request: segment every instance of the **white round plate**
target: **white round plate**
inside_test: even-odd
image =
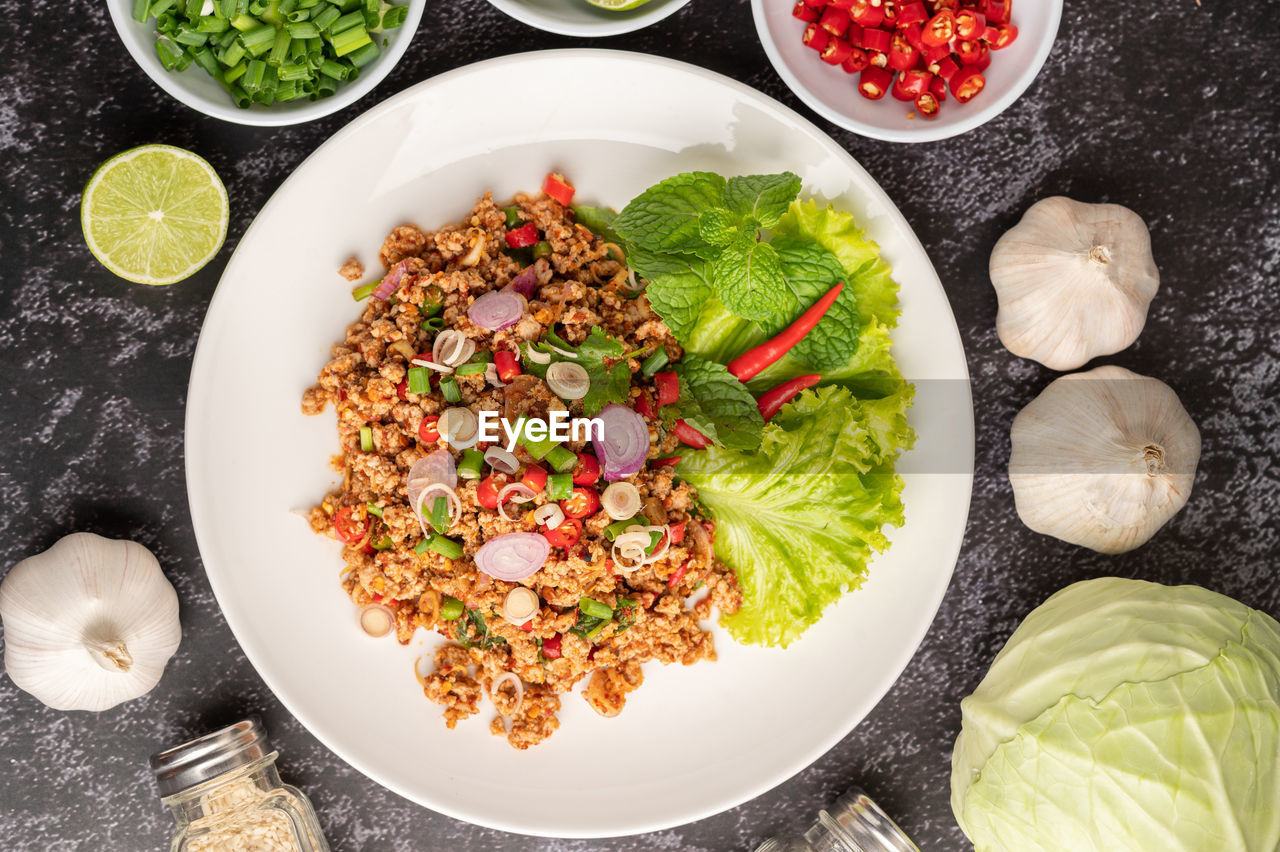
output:
[[[557,34],[582,38],[615,36],[645,28],[666,18],[685,6],[691,0],[652,0],[637,8],[620,11],[611,11],[592,6],[584,0],[488,0],[492,5],[509,16],[532,27]]]
[[[1014,5],[1013,20],[1020,32],[1013,44],[993,53],[990,67],[984,73],[987,82],[983,91],[966,105],[949,96],[935,119],[908,118],[915,111],[912,104],[896,100],[889,94],[876,102],[861,96],[856,89],[858,77],[821,61],[816,51],[802,44],[801,38],[807,24],[791,16],[796,0],[751,0],[756,29],[766,52],[777,73],[805,104],[831,122],[864,136],[894,142],[919,142],[934,141],[965,133],[993,119],[1016,101],[1035,79],[1051,51],[1058,29],[1064,0],[1022,0]]]
[[[408,798],[459,819],[522,833],[567,837],[634,834],[693,821],[751,799],[805,767],[847,734],[893,684],[925,634],[950,579],[964,529],[972,480],[972,417],[962,345],[944,293],[924,251],[895,206],[860,166],[809,122],[752,89],[693,66],[643,55],[593,49],[512,55],[459,69],[413,87],[361,116],[324,144],[285,181],[242,238],[213,298],[197,348],[189,391],[186,440],[188,489],[195,532],[213,590],[246,655],[285,705],[323,742],[366,775]],[[912,419],[920,441],[902,465],[911,472],[903,495],[908,520],[862,590],[847,596],[787,651],[740,646],[717,628],[718,662],[685,667],[648,664],[645,684],[615,719],[598,717],[577,694],[566,695],[558,734],[524,753],[488,733],[489,709],[450,731],[413,679],[412,664],[436,638],[419,631],[410,647],[363,636],[339,583],[340,549],[290,511],[310,508],[335,484],[329,461],[337,446],[334,416],[304,417],[298,401],[359,309],[336,270],[351,253],[373,268],[385,233],[406,220],[431,228],[459,219],[486,189],[500,199],[538,186],[549,169],[568,173],[583,200],[620,206],[656,180],[693,168],[729,174],[794,170],[809,193],[853,211],[881,246],[902,287],[903,313],[895,347],[903,372],[920,386]],[[482,94],[501,90],[515,78],[532,91],[552,91],[573,80],[573,99],[513,99],[496,111]]]

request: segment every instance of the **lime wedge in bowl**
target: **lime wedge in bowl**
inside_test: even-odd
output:
[[[111,272],[132,282],[165,286],[182,280],[195,273],[214,257],[226,238],[229,214],[228,196],[219,176],[204,159],[189,151],[168,145],[145,145],[122,152],[101,165],[86,185],[81,202],[81,221],[86,242],[93,255]]]
[[[644,5],[650,0],[586,0],[587,3],[595,7],[611,11],[624,11],[634,9]]]

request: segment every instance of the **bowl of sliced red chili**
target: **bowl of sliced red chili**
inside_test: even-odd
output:
[[[993,119],[1019,98],[1034,80],[1051,51],[1061,17],[1062,0],[752,0],[753,15],[761,41],[778,74],[810,108],[842,127],[871,138],[903,142],[934,141],[967,132]]]

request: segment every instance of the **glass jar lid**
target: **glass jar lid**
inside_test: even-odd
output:
[[[255,716],[152,755],[150,762],[162,799],[170,797],[226,774],[274,755],[264,726]]]

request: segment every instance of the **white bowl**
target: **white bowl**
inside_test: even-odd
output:
[[[653,0],[635,9],[615,12],[599,9],[582,0],[488,0],[492,5],[511,17],[532,27],[557,34],[578,37],[604,37],[618,35],[641,29],[666,18],[685,6],[691,0]]]
[[[875,102],[864,97],[855,89],[858,77],[821,61],[815,51],[800,42],[806,24],[792,16],[795,0],[752,0],[753,15],[760,39],[773,66],[792,91],[812,109],[833,123],[864,136],[894,142],[916,142],[935,141],[964,133],[986,123],[1010,106],[1028,87],[1042,68],[1054,43],[1062,11],[1062,0],[1022,0],[1014,4],[1013,22],[1020,32],[1013,44],[993,54],[982,93],[965,105],[948,96],[937,118],[907,117],[915,112],[911,104],[894,100],[890,94]]]
[[[380,34],[390,42],[385,46],[378,42],[382,52],[377,59],[363,68],[354,83],[341,83],[334,95],[314,101],[304,99],[265,106],[256,103],[246,109],[237,108],[227,92],[199,66],[194,64],[181,73],[165,70],[156,53],[154,21],[143,24],[132,19],[132,0],[109,0],[107,5],[114,25],[129,53],[146,74],[167,93],[191,108],[213,117],[240,124],[263,126],[284,126],[311,121],[342,109],[370,92],[397,64],[410,43],[422,16],[425,0],[404,0],[409,10],[405,24]]]

